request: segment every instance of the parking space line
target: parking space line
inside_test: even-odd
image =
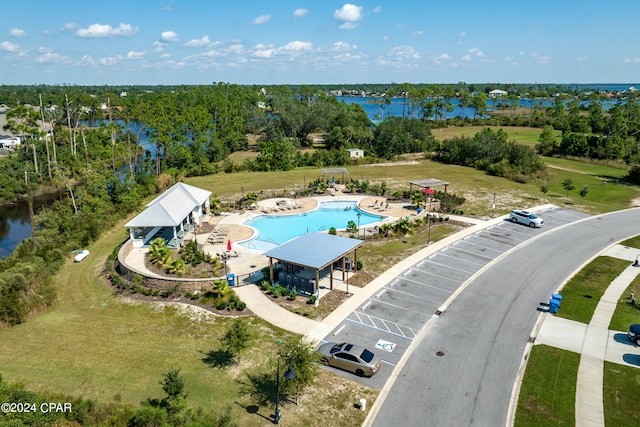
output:
[[[395,333],[387,329],[386,330],[382,328],[376,326],[375,323],[371,325],[360,321],[361,322],[348,318],[344,320],[355,324],[374,329],[396,336],[404,338],[411,341],[418,331],[408,326],[404,326],[413,334],[413,337],[409,337],[403,332],[399,333]],[[365,315],[373,321],[374,316]],[[398,325],[398,329],[402,332],[402,325]],[[377,318],[375,318],[381,320],[383,319]]]
[[[428,259],[430,260],[424,260],[412,267],[410,268],[415,268],[420,270],[421,271],[429,272],[427,270],[423,270],[418,267],[420,265],[427,264],[425,263],[429,262],[438,266],[445,267],[445,268],[457,271],[468,274],[474,274],[474,272],[470,272],[459,268],[447,266],[441,263]]]
[[[403,277],[402,279],[412,283],[418,284],[418,285],[438,290],[442,290],[449,293],[453,293],[453,292],[443,288],[427,284],[427,283],[417,281],[409,278]],[[464,281],[460,281],[453,279],[442,277],[457,283],[461,283]],[[392,289],[390,284],[388,289]]]
[[[471,264],[476,265],[480,267],[482,267],[487,264],[482,264],[471,261],[466,260],[462,260],[453,256],[443,253],[439,254],[442,256],[444,256],[455,260],[458,262],[462,262]]]
[[[426,274],[451,281],[456,282],[460,282],[459,280],[448,277],[428,271],[412,267],[410,268],[420,272],[421,273]],[[403,275],[403,279],[411,281],[413,279],[410,279]],[[464,272],[462,272],[469,275],[470,276],[474,273]],[[420,282],[415,282],[418,283],[422,283]]]

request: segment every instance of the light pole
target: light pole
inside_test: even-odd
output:
[[[357,237],[359,240],[359,230],[361,214],[359,213],[357,213]]]
[[[241,186],[241,209],[243,208],[244,198],[244,188],[245,187]]]
[[[495,215],[496,199],[496,193],[493,193],[493,197],[492,212],[492,217],[493,219]]]
[[[430,243],[430,239],[431,221],[431,203],[432,197],[430,194],[428,197],[429,202],[428,209],[428,243]]]
[[[278,424],[281,417],[281,412],[279,408],[279,394],[280,376],[280,354],[278,354],[277,363],[276,389],[276,403],[274,420],[274,424]],[[284,378],[288,380],[296,379],[296,374],[289,365],[288,370],[284,374]]]

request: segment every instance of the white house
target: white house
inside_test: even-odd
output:
[[[2,148],[11,151],[15,150],[20,144],[22,139],[18,136],[6,136],[2,135],[4,136],[0,136],[0,148]]]
[[[183,236],[192,229],[192,224],[200,224],[202,217],[209,212],[210,206],[209,198],[212,193],[202,189],[179,182],[164,192],[148,204],[146,209],[125,225],[128,229],[134,248],[140,248],[156,237],[163,237],[173,247],[179,247]]]
[[[356,148],[349,148],[351,149],[347,149],[347,150],[349,154],[349,158],[359,158],[364,157],[364,150]]]
[[[509,93],[508,92],[503,90],[497,89],[496,89],[489,92],[489,96],[492,98],[500,97],[505,96]]]

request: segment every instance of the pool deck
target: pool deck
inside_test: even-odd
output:
[[[400,218],[409,217],[413,218],[420,217],[415,210],[407,208],[405,203],[396,203],[388,202],[385,196],[366,196],[358,194],[344,193],[336,189],[332,195],[323,195],[301,198],[293,198],[281,197],[263,200],[256,203],[249,209],[239,213],[224,213],[220,215],[209,217],[209,223],[215,227],[224,229],[223,236],[217,243],[211,243],[209,233],[185,236],[185,241],[194,238],[202,245],[204,251],[212,255],[227,253],[227,242],[231,241],[233,256],[229,257],[227,261],[228,271],[240,276],[247,276],[268,266],[268,260],[261,251],[246,248],[238,244],[253,238],[255,231],[250,227],[243,225],[246,221],[261,215],[295,215],[317,209],[322,202],[337,201],[355,201],[359,209],[370,214],[387,217],[382,221],[360,227],[362,233],[366,234],[375,232],[375,228],[381,224],[387,222],[391,223]],[[137,271],[143,272],[148,271],[150,277],[156,276],[144,266],[144,254],[148,251],[143,249],[136,249],[131,251],[127,258],[127,264],[134,266]]]

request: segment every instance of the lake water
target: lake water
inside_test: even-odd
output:
[[[0,258],[10,255],[21,241],[31,236],[31,230],[29,222],[29,218],[28,205],[26,201],[22,201],[13,205],[0,207]],[[58,194],[34,199],[34,212],[36,213],[44,207],[49,205],[55,200],[61,196]]]

